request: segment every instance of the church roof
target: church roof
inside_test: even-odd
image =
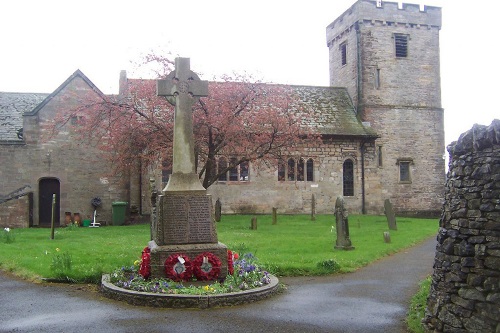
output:
[[[300,97],[296,100],[296,104],[291,106],[292,110],[300,110],[306,108],[312,110],[313,117],[302,119],[302,124],[316,129],[321,135],[363,137],[376,139],[377,135],[374,130],[360,121],[356,115],[357,114],[346,88],[333,87],[301,86],[287,86]],[[0,92],[0,142],[15,143],[20,143],[24,141],[18,137],[17,133],[23,126],[23,115],[33,115],[45,105],[54,96],[73,79],[77,76],[82,78],[97,92],[102,94],[82,72],[77,70],[51,94],[37,93],[18,93]],[[128,84],[133,86],[143,80],[128,79]],[[155,80],[145,80],[149,83],[155,84]]]
[[[298,109],[306,107],[312,111],[313,117],[306,119],[302,119],[304,124],[316,129],[321,135],[342,136],[349,136],[377,138],[377,135],[373,129],[366,124],[362,123],[357,116],[355,108],[349,95],[346,88],[332,87],[304,86],[290,86],[299,95],[298,104]]]
[[[298,98],[294,98],[294,103],[291,107],[291,112],[295,111],[301,114],[301,110],[307,109],[312,110],[313,117],[302,119],[302,125],[316,129],[321,135],[349,137],[361,137],[374,139],[378,137],[377,133],[366,123],[362,123],[358,117],[354,106],[346,88],[340,87],[298,86],[282,85],[278,84],[274,86],[278,86],[291,89],[291,92],[296,94]],[[156,86],[156,80],[142,79],[127,79],[128,89],[132,90],[137,87],[146,86],[151,90],[151,86]],[[210,84],[216,82],[208,82]],[[216,83],[221,84],[221,82]]]
[[[18,137],[17,133],[23,126],[23,114],[31,111],[45,99],[49,96],[49,94],[43,93],[28,93],[6,92],[0,92],[0,141],[10,143],[21,143],[24,141]]]
[[[74,79],[79,76],[82,79],[95,91],[102,96],[103,94],[80,70],[76,70],[73,74],[66,79],[56,90],[50,94],[44,93],[22,93],[0,92],[0,142],[5,143],[22,143],[23,141],[17,134],[23,127],[23,116],[28,115],[34,115],[40,110],[55,96]]]

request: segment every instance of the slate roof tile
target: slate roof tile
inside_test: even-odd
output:
[[[23,127],[23,114],[30,112],[50,94],[38,93],[28,93],[6,92],[0,92],[0,142],[20,142],[24,141],[20,139],[17,134],[18,130]]]

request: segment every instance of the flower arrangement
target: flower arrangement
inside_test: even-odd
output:
[[[150,248],[146,246],[142,252],[142,254],[140,264],[139,273],[144,279],[148,279],[151,273],[150,259],[151,257],[150,252]]]
[[[210,271],[204,273],[207,276],[216,274],[211,271],[217,272],[217,277],[220,273],[220,259],[208,252],[202,254],[198,256],[191,262],[187,256],[180,254],[175,254],[168,257],[165,263],[166,272],[169,271],[171,276],[167,279],[158,279],[144,278],[144,276],[140,271],[142,267],[147,267],[145,260],[149,252],[144,248],[142,255],[142,259],[140,264],[115,270],[110,276],[110,282],[119,287],[126,289],[142,292],[146,292],[170,294],[181,294],[202,295],[228,293],[256,288],[270,283],[271,279],[269,273],[261,269],[257,263],[257,259],[252,253],[247,253],[240,258],[236,252],[228,251],[228,264],[231,260],[233,265],[228,265],[229,272],[224,281],[216,281],[211,284],[203,286],[194,286],[186,279],[187,273],[192,274],[196,267],[201,267],[205,263],[210,263],[212,266]],[[214,267],[219,267],[219,270],[214,270]]]
[[[221,262],[219,258],[213,254],[209,252],[204,252],[195,258],[192,263],[193,269],[193,273],[197,280],[205,281],[209,281],[216,280],[219,276],[221,268]]]
[[[166,260],[164,265],[166,276],[169,279],[177,282],[182,281],[188,281],[192,276],[192,267],[191,262],[188,256],[184,254],[171,254]]]

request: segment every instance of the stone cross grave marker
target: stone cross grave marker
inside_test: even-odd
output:
[[[206,261],[206,253],[213,253],[220,261],[222,266],[218,278],[225,278],[227,271],[227,247],[223,244],[218,242],[213,213],[212,200],[203,187],[196,172],[192,114],[192,107],[199,97],[208,96],[208,82],[200,80],[196,74],[190,70],[190,58],[175,58],[175,70],[167,76],[165,80],[157,80],[157,95],[166,97],[169,102],[175,106],[173,149],[173,164],[172,173],[167,184],[157,199],[156,212],[157,216],[156,229],[152,233],[153,237],[151,251],[151,277],[164,277],[165,273],[164,265],[169,257],[181,254],[185,255],[192,260],[199,256],[204,256],[202,262]]]
[[[386,199],[384,202],[384,212],[386,216],[388,222],[388,226],[390,230],[397,230],[396,220],[394,211],[393,210],[392,204],[389,199]]]
[[[172,174],[168,183],[164,190],[165,191],[205,190],[202,186],[196,173],[192,116],[192,105],[201,97],[208,96],[208,82],[200,80],[196,74],[190,70],[190,58],[175,58],[175,70],[170,73],[165,80],[161,80],[157,81],[157,95],[166,97],[169,102],[175,106],[173,150],[173,163]]]
[[[335,247],[335,249],[353,250],[354,248],[349,237],[348,214],[343,197],[339,196],[336,201],[335,209],[337,236]]]

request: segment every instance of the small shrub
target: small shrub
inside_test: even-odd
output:
[[[66,252],[62,252],[64,253],[57,253],[53,256],[50,268],[54,272],[57,277],[62,277],[67,275],[70,270],[71,272],[72,264],[72,258],[70,254]],[[59,252],[59,249],[56,249],[57,252]]]
[[[341,267],[339,263],[333,259],[329,259],[322,261],[317,264],[317,268],[327,273],[331,273],[339,271]]]
[[[13,243],[15,240],[15,236],[13,230],[9,228],[4,228],[3,235],[3,242],[6,243]]]

